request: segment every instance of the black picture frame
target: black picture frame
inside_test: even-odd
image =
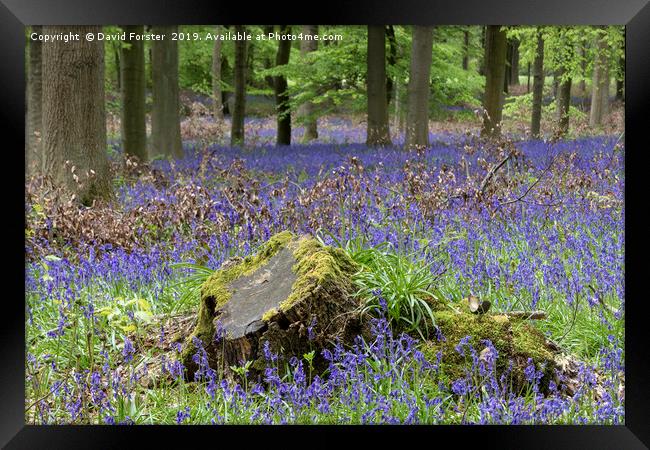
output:
[[[388,1],[358,0],[352,4],[339,0],[316,3],[268,2],[259,6],[246,2],[188,1],[67,0],[54,2],[45,0],[0,0],[0,83],[3,159],[7,168],[2,177],[2,196],[5,213],[3,243],[5,262],[0,331],[3,358],[0,373],[0,443],[7,448],[130,448],[141,438],[147,447],[170,446],[180,442],[190,446],[201,445],[199,439],[207,437],[211,445],[254,445],[255,440],[301,445],[326,444],[337,445],[351,439],[384,438],[388,432],[409,445],[452,445],[476,443],[483,448],[541,448],[638,449],[650,447],[650,391],[644,377],[649,371],[647,294],[643,295],[644,272],[648,270],[646,247],[648,223],[643,214],[648,210],[642,159],[649,150],[644,134],[650,124],[650,62],[646,59],[650,49],[650,6],[647,0],[549,0],[542,2],[530,0],[463,0],[455,2],[412,0]],[[18,218],[24,215],[24,194],[21,190],[25,116],[25,26],[55,24],[185,24],[230,23],[254,24],[281,23],[356,24],[453,24],[626,25],[626,56],[625,259],[626,331],[626,407],[625,426],[538,426],[332,427],[213,427],[137,426],[133,427],[85,426],[25,426],[24,421],[24,295],[23,242],[24,224]],[[319,439],[322,433],[338,434],[341,439],[325,441]],[[237,434],[215,438],[214,433]]]

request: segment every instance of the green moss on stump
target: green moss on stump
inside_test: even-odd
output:
[[[224,306],[232,296],[232,292],[227,288],[228,284],[242,276],[249,275],[265,265],[268,261],[291,241],[295,237],[290,231],[283,231],[271,237],[267,242],[263,244],[255,255],[249,255],[239,263],[216,271],[203,283],[201,290],[201,300],[198,313],[197,324],[194,330],[187,340],[182,356],[182,361],[187,361],[195,351],[191,338],[198,337],[204,344],[212,341],[216,330],[213,321],[216,311]]]
[[[469,352],[465,352],[466,356],[462,356],[454,349],[464,337],[470,336],[469,344],[479,353],[486,347],[481,340],[490,340],[498,352],[496,367],[499,377],[513,361],[511,376],[512,385],[516,390],[525,385],[523,371],[527,365],[528,358],[532,358],[538,369],[544,364],[546,385],[555,365],[554,355],[548,348],[544,335],[530,323],[522,319],[512,319],[502,315],[477,315],[465,312],[443,311],[434,311],[436,322],[445,338],[443,341],[431,340],[419,345],[428,360],[435,361],[438,352],[442,350],[441,368],[443,380],[452,381],[465,376],[465,371],[472,363],[467,360]]]
[[[297,262],[292,268],[297,277],[291,288],[291,294],[275,308],[266,311],[261,319],[267,322],[272,321],[279,312],[286,312],[303,299],[307,298],[318,289],[323,289],[329,292],[352,292],[351,276],[358,270],[357,264],[341,249],[324,246],[311,236],[298,238],[288,230],[272,236],[255,255],[248,256],[240,263],[218,270],[207,279],[201,289],[201,299],[196,327],[188,339],[182,356],[183,360],[189,363],[191,355],[196,351],[191,339],[196,336],[206,344],[212,341],[215,331],[214,319],[216,312],[226,304],[233,295],[227,285],[243,276],[250,275],[262,267],[275,255],[285,247],[291,249]]]

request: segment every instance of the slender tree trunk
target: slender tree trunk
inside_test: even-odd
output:
[[[490,25],[487,30],[486,63],[486,84],[484,102],[484,117],[481,135],[488,137],[500,135],[500,130],[503,102],[503,91],[505,72],[506,42],[505,31],[501,30],[501,26],[497,25]]]
[[[234,100],[234,106],[232,114],[231,145],[244,145],[244,127],[245,105],[246,77],[246,65],[247,41],[244,39],[238,39],[235,43],[235,57],[234,80],[235,89]],[[245,27],[241,25],[235,25],[235,32],[243,35],[246,31]]]
[[[530,93],[530,89],[531,71],[531,66],[530,62],[528,62],[527,67],[527,93]]]
[[[25,174],[28,176],[38,173],[42,171],[42,63],[42,41],[29,39],[29,49],[27,95],[27,104],[25,162]],[[32,32],[42,34],[42,26],[32,26]]]
[[[606,55],[607,43],[604,37],[598,39],[597,47],[594,65],[592,84],[592,92],[590,116],[589,124],[593,127],[598,126],[602,123],[603,115],[603,108],[604,104],[603,99],[603,92],[606,91],[606,79],[605,68],[607,65],[607,57]]]
[[[533,97],[531,123],[531,134],[533,138],[539,138],[540,136],[541,113],[544,82],[544,71],[543,67],[544,57],[544,42],[541,30],[538,30],[537,35],[537,47],[533,65]]]
[[[317,121],[315,116],[316,108],[312,102],[306,102],[300,107],[299,115],[301,116],[305,131],[303,137],[303,142],[308,142],[318,138]],[[309,53],[317,50],[318,41],[314,39],[303,39],[300,44],[301,54],[304,58]],[[308,25],[303,27],[302,31],[303,35],[312,36],[316,36],[318,33],[318,25]]]
[[[512,56],[512,43],[507,40],[506,49],[506,65],[504,79],[504,88],[503,90],[506,94],[509,93],[509,86],[511,83],[511,78],[512,70],[511,66]]]
[[[388,120],[386,85],[386,72],[385,37],[384,26],[378,25],[368,25],[367,53],[367,107],[368,111],[367,126],[367,139],[366,144],[369,146],[383,146],[391,144],[389,131]]]
[[[560,136],[565,136],[569,130],[569,111],[571,100],[571,85],[572,81],[571,78],[565,78],[560,81],[558,103],[558,130]]]
[[[287,80],[285,76],[280,75],[275,77],[274,83],[275,87],[276,106],[277,112],[277,145],[290,145],[291,141],[291,120]],[[278,43],[278,49],[276,57],[276,67],[288,64],[290,55],[291,43],[290,39],[281,39]],[[280,26],[280,35],[289,35],[291,32],[290,26],[285,25]]]
[[[586,87],[586,83],[585,79],[587,75],[587,71],[586,64],[587,64],[586,57],[586,50],[584,45],[580,45],[580,55],[581,61],[580,59],[581,75],[582,77],[579,82],[579,91],[583,97],[586,97],[587,92]]]
[[[145,102],[145,74],[144,41],[135,39],[129,40],[130,33],[141,36],[144,32],[144,27],[140,25],[123,26],[126,37],[125,44],[130,45],[121,47],[122,111],[122,119],[123,147],[125,154],[137,157],[142,161],[147,161]]]
[[[266,83],[270,89],[275,90],[274,77],[270,75],[266,75],[264,78]],[[273,63],[270,57],[265,57],[264,61],[264,65],[265,69],[269,69],[273,67]],[[274,32],[274,25],[267,25],[263,27],[264,32],[267,36]]]
[[[606,58],[602,67],[603,71],[603,88],[601,92],[602,112],[602,118],[605,119],[609,113],[609,99],[611,79],[610,76],[609,62]]]
[[[512,42],[511,62],[510,69],[511,67],[510,84],[513,85],[519,85],[519,48],[520,44],[519,40],[514,39]]]
[[[165,40],[153,40],[152,45],[153,96],[152,119],[152,156],[170,156],[180,159],[183,155],[180,131],[178,69],[178,50],[177,41],[171,40],[172,34],[178,30],[178,26],[153,26],[153,34],[165,34]]]
[[[89,41],[83,38],[88,32],[96,34],[101,31],[101,26],[43,26],[43,33],[48,35],[76,33],[83,37],[78,41],[56,41],[44,43],[42,48],[43,146],[44,172],[52,177],[55,183],[72,191],[83,204],[90,205],[96,199],[111,197],[112,190],[107,153],[104,78],[104,41]]]
[[[389,45],[389,52],[387,58],[388,67],[392,68],[395,66],[397,58],[397,46],[394,28],[392,25],[386,26],[386,37],[388,41]],[[387,73],[386,80],[387,104],[388,106],[392,100],[393,88],[393,79],[390,74]]]
[[[429,146],[429,131],[428,127],[429,111],[430,71],[431,71],[433,36],[433,26],[413,26],[412,50],[408,89],[408,102],[405,144],[406,148],[425,147]]]
[[[213,108],[213,116],[214,120],[219,121],[223,120],[224,118],[221,83],[221,57],[223,40],[219,39],[215,39],[212,57],[212,86]],[[219,36],[222,32],[222,27],[218,25],[215,28],[215,35]]]
[[[463,46],[463,55],[462,66],[463,70],[468,70],[469,66],[469,51],[470,33],[470,29],[468,26],[463,32],[464,37]]]
[[[623,56],[619,60],[619,71],[620,73],[616,80],[616,98],[618,101],[622,101],[624,97],[624,87],[625,61]]]

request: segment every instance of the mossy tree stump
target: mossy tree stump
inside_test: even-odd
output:
[[[542,389],[546,390],[549,381],[555,378],[554,368],[563,371],[560,363],[565,357],[557,346],[546,338],[527,318],[526,314],[514,315],[496,313],[492,314],[474,314],[465,299],[456,311],[440,304],[435,305],[434,316],[442,338],[422,342],[421,348],[429,360],[436,360],[438,352],[442,352],[441,369],[444,377],[451,381],[464,377],[467,369],[471,365],[469,348],[465,347],[464,354],[459,353],[456,348],[463,339],[469,336],[468,344],[479,354],[486,349],[485,340],[489,340],[497,351],[496,371],[499,378],[505,371],[509,373],[508,380],[512,388],[516,390],[521,389],[525,384],[525,370],[531,358],[538,370],[543,369]]]
[[[262,246],[256,254],[243,259],[231,261],[209,277],[203,285],[196,327],[186,342],[182,358],[191,380],[198,367],[191,357],[196,353],[194,338],[200,338],[208,356],[208,364],[215,370],[228,374],[231,366],[252,361],[251,372],[260,372],[266,365],[263,348],[267,340],[272,351],[288,357],[292,355],[299,357],[312,350],[316,350],[315,366],[322,365],[319,350],[337,339],[349,341],[363,330],[357,312],[358,303],[353,297],[352,276],[359,268],[342,250],[324,246],[312,237],[298,237],[289,232],[283,232],[274,236]]]

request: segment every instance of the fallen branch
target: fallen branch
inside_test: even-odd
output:
[[[478,192],[482,195],[488,183],[495,174],[513,155],[515,151],[510,151],[506,157],[495,166],[494,165],[486,175],[482,181]]]
[[[497,208],[502,206],[520,201],[522,201],[528,194],[541,180],[544,176],[550,169],[553,165],[557,157],[557,153],[556,155],[552,157],[551,161],[541,174],[526,190],[523,194],[516,198],[502,203],[498,204]],[[547,206],[552,206],[551,204]]]

